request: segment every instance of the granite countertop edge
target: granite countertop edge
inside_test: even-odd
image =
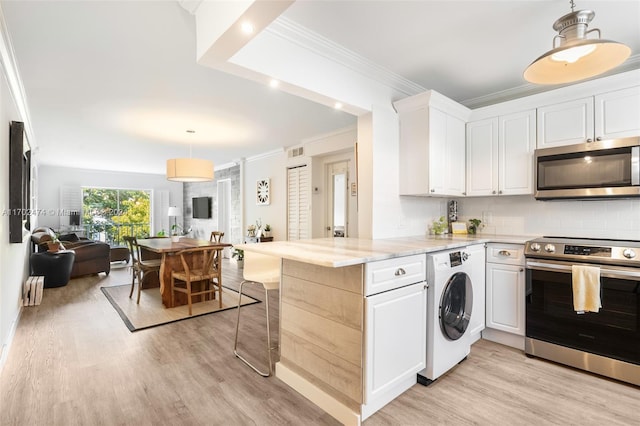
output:
[[[242,249],[249,252],[253,252],[281,257],[286,259],[320,266],[337,268],[413,255],[417,255],[459,248],[477,244],[495,243],[512,244],[523,244],[527,241],[538,236],[532,235],[492,235],[479,234],[475,235],[452,235],[436,236],[432,235],[371,240],[352,238],[325,238],[290,241],[280,241],[252,244],[235,244],[234,248]]]

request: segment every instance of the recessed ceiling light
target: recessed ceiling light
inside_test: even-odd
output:
[[[342,109],[343,105],[341,102],[337,102],[334,104],[334,108],[337,109]]]
[[[189,133],[194,134],[195,132],[195,130],[191,129],[187,129],[186,132]]]
[[[272,79],[269,84],[271,88],[277,88],[279,86],[280,82],[278,80],[274,79]]]
[[[254,28],[252,24],[249,22],[244,22],[241,26],[242,31],[246,34],[251,34],[254,32]]]

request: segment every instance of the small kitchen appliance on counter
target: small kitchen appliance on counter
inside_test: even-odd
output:
[[[547,359],[640,386],[640,241],[545,237],[528,241],[525,246],[526,268],[526,324],[525,353]],[[599,273],[599,299],[601,306],[596,312],[583,312],[574,306],[573,270],[579,271],[575,267],[586,266]]]

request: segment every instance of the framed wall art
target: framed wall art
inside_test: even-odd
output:
[[[256,201],[257,205],[270,205],[270,179],[266,179],[259,179],[257,182],[257,196]]]

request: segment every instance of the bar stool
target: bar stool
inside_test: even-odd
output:
[[[237,357],[263,377],[267,377],[273,374],[272,363],[271,350],[278,347],[271,347],[271,341],[269,321],[269,302],[268,291],[279,289],[281,264],[281,259],[277,257],[245,251],[245,257],[243,273],[243,280],[240,285],[239,291],[238,310],[234,346],[233,350],[236,357]],[[267,333],[267,354],[269,365],[268,373],[262,372],[238,353],[237,349],[241,308],[242,289],[245,283],[253,283],[261,285],[265,292],[266,331]]]

